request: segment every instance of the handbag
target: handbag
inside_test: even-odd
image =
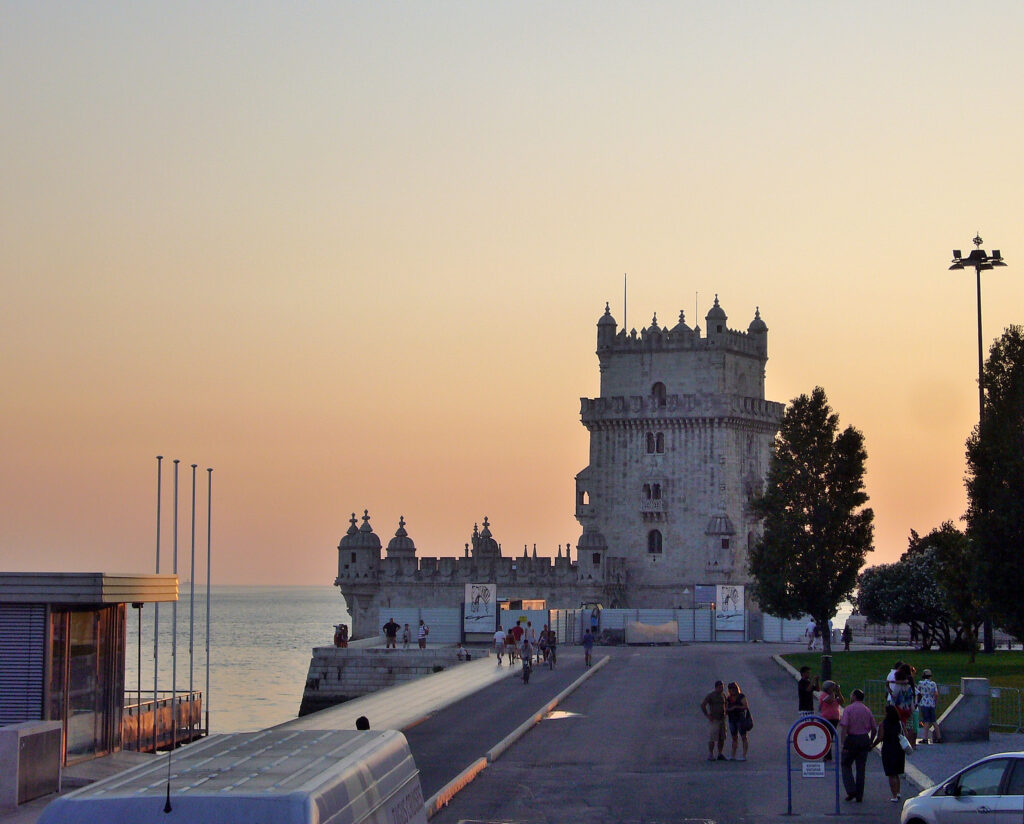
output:
[[[740,725],[742,732],[748,732],[753,729],[754,725],[751,713],[748,708],[745,713]]]
[[[906,755],[913,753],[913,747],[905,734],[901,732],[898,737],[898,741],[901,748]]]

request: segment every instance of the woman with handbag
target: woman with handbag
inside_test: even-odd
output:
[[[876,736],[875,744],[881,743],[881,754],[883,770],[888,779],[891,792],[890,801],[894,803],[899,802],[901,785],[900,778],[905,771],[905,761],[906,749],[910,748],[909,742],[903,732],[903,725],[896,707],[892,705],[886,705],[885,716]]]
[[[727,687],[726,710],[729,728],[732,740],[732,750],[731,759],[737,761],[746,761],[748,749],[748,731],[752,728],[747,697],[741,692],[737,682],[730,682]],[[742,740],[742,755],[737,757],[738,738]]]

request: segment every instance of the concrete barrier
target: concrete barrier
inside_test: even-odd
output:
[[[966,678],[961,678],[961,693],[950,705],[938,720],[942,739],[950,743],[970,741],[989,741],[991,689],[987,678]]]

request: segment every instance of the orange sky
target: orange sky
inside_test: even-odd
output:
[[[974,272],[947,272],[951,249],[968,249],[976,230],[1011,263],[983,280],[986,346],[1009,323],[1024,321],[1021,76],[1024,9],[1018,4],[828,4],[394,3],[311,7],[254,2],[245,8],[209,3],[60,5],[10,3],[0,11],[0,209],[3,462],[0,466],[0,555],[5,569],[151,571],[154,563],[157,454],[200,465],[201,548],[205,549],[205,472],[214,466],[214,583],[331,583],[349,514],[367,507],[385,544],[403,514],[421,555],[457,554],[485,514],[507,553],[535,543],[542,555],[577,539],[572,478],[588,462],[578,398],[598,393],[594,327],[607,299],[622,324],[622,273],[629,272],[629,326],[705,314],[717,291],[731,327],[745,329],[758,305],[769,328],[768,398],[784,402],[820,383],[842,419],[865,432],[878,562],[897,558],[912,527],[922,532],[963,513],[964,442],[977,416]],[[182,483],[181,551],[188,554],[188,472]]]

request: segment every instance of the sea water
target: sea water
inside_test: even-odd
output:
[[[190,679],[190,593],[187,581],[180,588],[177,609],[177,654],[173,657],[172,604],[159,605],[158,689],[171,690],[173,668],[178,691],[202,690],[204,718],[208,708],[211,734],[259,730],[297,717],[313,647],[333,645],[334,624],[351,624],[344,600],[336,587],[265,587],[213,586],[211,590],[211,612],[209,652],[210,684],[206,695],[206,589],[196,585],[192,629],[192,662]],[[145,604],[141,612],[141,670],[139,666],[139,610],[127,608],[126,701],[132,700],[140,679],[143,699],[151,698],[154,684],[154,604]]]

